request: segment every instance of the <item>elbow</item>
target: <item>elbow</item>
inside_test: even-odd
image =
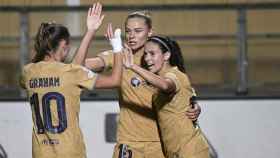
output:
[[[102,62],[104,61],[100,62],[99,61],[98,59],[100,58],[88,58],[90,59],[85,59],[84,64],[84,66],[88,68],[89,69],[93,70],[95,72],[102,72],[104,70],[105,66],[106,65]]]
[[[161,91],[165,92],[169,92],[170,90],[170,86],[169,88],[168,84],[162,84],[161,89]]]
[[[167,84],[162,84],[161,89],[162,92],[167,93],[173,93],[175,90]]]
[[[92,68],[89,60],[87,59],[85,59],[84,66],[90,69]]]

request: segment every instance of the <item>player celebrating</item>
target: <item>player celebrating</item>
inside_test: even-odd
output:
[[[83,66],[72,64],[64,64],[63,62],[69,50],[69,40],[70,36],[67,27],[53,23],[42,23],[37,33],[35,41],[35,46],[36,54],[32,62],[24,67],[21,80],[21,86],[27,90],[32,112],[33,125],[32,142],[32,152],[33,158],[86,158],[85,144],[83,138],[79,125],[80,94],[83,88],[89,89],[98,88],[113,88],[119,86],[122,72],[122,58],[119,52],[122,50],[120,30],[116,30],[113,36],[112,26],[108,24],[107,33],[107,37],[113,46],[114,60],[115,64],[111,76],[97,75]],[[102,7],[101,3],[96,3],[89,9],[87,19],[87,31],[78,50],[81,54],[86,55],[89,44],[94,34],[101,24],[104,16],[101,15]]]
[[[192,120],[185,118],[185,111],[189,108],[191,108],[191,103],[185,105],[186,99],[191,100],[193,93],[189,79],[185,72],[183,59],[180,48],[176,42],[167,38],[156,36],[151,36],[145,46],[145,50],[144,59],[147,70],[139,66],[133,62],[132,50],[128,47],[127,47],[125,55],[125,60],[124,64],[128,69],[132,70],[144,78],[149,83],[159,89],[153,96],[153,106],[157,113],[157,117],[165,152],[167,158],[208,158],[209,154],[207,141],[204,138],[199,127],[196,127]]]
[[[159,133],[156,121],[156,116],[152,107],[152,96],[154,88],[147,84],[143,78],[131,70],[126,69],[123,70],[121,86],[119,89],[119,96],[120,114],[117,131],[117,143],[115,147],[113,157],[116,158],[124,158],[127,156],[131,158],[164,158],[164,156],[160,140]],[[148,37],[152,35],[152,22],[150,16],[144,12],[135,12],[130,14],[129,14],[125,22],[125,36],[127,45],[132,49],[134,61],[135,64],[140,65],[142,57],[144,53],[144,45]],[[100,54],[95,58],[86,59],[86,65],[87,67],[96,71],[108,70],[114,65],[111,51],[107,51]],[[187,113],[190,119],[196,120],[200,112],[200,108],[197,104],[195,109],[190,109]],[[74,60],[77,60],[76,56]],[[182,104],[188,104],[186,102]]]

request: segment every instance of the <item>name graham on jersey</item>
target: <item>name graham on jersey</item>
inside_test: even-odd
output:
[[[45,78],[33,78],[29,80],[29,87],[32,88],[39,88],[52,87],[56,87],[60,86],[60,78],[58,77],[47,77]]]

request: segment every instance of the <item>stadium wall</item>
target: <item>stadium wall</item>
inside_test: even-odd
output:
[[[175,36],[206,36],[205,39],[179,40],[178,41],[183,51],[186,66],[193,79],[193,83],[199,85],[232,85],[236,83],[237,75],[237,60],[238,44],[235,38],[213,38],[209,40],[208,36],[214,35],[234,35],[238,30],[237,20],[238,16],[237,12],[232,10],[227,10],[223,11],[219,10],[192,11],[188,10],[184,11],[156,11],[150,10],[153,19],[154,33]],[[248,73],[249,83],[254,86],[269,84],[278,84],[280,80],[280,76],[278,70],[280,57],[279,48],[279,32],[280,22],[277,20],[280,14],[279,9],[273,9],[265,10],[251,10],[247,11],[247,34],[264,35],[253,38],[248,38],[248,56],[249,62]],[[17,76],[19,76],[20,70],[19,64],[20,58],[19,54],[20,50],[20,46],[18,40],[9,40],[20,36],[20,17],[18,12],[7,12],[1,11],[0,20],[6,22],[1,25],[0,32],[0,86],[14,87],[18,87],[18,83]],[[86,10],[82,12],[29,12],[29,31],[30,37],[34,37],[41,22],[52,21],[64,24],[68,27],[72,35],[82,35],[85,30],[85,22]],[[229,4],[238,3],[279,2],[279,0],[145,0],[141,1],[123,0],[102,0],[103,5],[128,5],[171,4]],[[0,0],[0,6],[38,6],[42,5],[47,6],[66,5],[67,0],[25,0],[21,1],[15,0]],[[112,22],[114,26],[123,27],[124,19],[131,10],[117,11],[105,11],[106,16],[104,23]],[[98,53],[110,48],[107,41],[94,41],[94,43],[90,48],[89,57],[93,57]],[[107,25],[103,25],[97,33],[98,36],[102,36]],[[30,41],[30,59],[34,56],[33,46],[33,41]],[[80,0],[80,5],[88,5],[93,2],[90,0]],[[79,40],[72,42],[73,46],[78,46]],[[69,23],[69,15],[75,19],[75,25],[72,18]],[[166,17],[174,17],[169,19],[168,23],[166,23]],[[208,72],[204,72],[205,68],[207,68]]]
[[[200,119],[200,125],[212,146],[214,150],[214,156],[221,158],[262,158],[267,157],[274,158],[278,158],[280,154],[279,145],[280,147],[280,140],[278,135],[280,131],[280,116],[278,113],[280,110],[280,99],[276,100],[204,100],[200,101],[203,110]],[[115,139],[114,135],[115,129],[116,114],[119,110],[117,101],[83,101],[81,104],[80,121],[87,147],[88,158],[98,157],[107,158],[111,157]],[[31,139],[32,125],[30,108],[28,102],[0,102],[0,158],[31,158]]]

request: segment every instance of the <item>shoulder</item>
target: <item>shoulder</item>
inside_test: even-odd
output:
[[[63,67],[64,71],[68,72],[70,71],[74,71],[83,70],[81,69],[86,68],[82,66],[77,64],[74,64],[70,63],[72,64],[68,64],[60,65]]]
[[[183,83],[183,84],[188,86],[191,85],[190,79],[188,74],[186,73],[181,72],[179,69],[176,70],[178,75],[179,81],[180,79]]]
[[[34,70],[35,63],[31,63],[24,65],[24,66],[21,71],[21,77],[23,77],[27,76],[33,72]]]
[[[184,84],[190,85],[190,81],[189,76],[185,73],[181,72],[177,67],[172,67],[172,68],[168,70],[165,74],[165,77],[167,77],[171,78],[175,80],[177,80],[177,82],[180,82]]]
[[[26,71],[30,70],[34,65],[34,63],[30,63],[25,65],[24,64],[23,70]]]
[[[165,77],[171,76],[174,77],[178,77],[180,75],[180,71],[176,68],[178,67],[173,67],[168,69],[167,69],[164,74]]]
[[[108,50],[98,53],[97,57],[98,56],[106,56],[113,55],[113,54],[112,50]]]
[[[113,61],[114,57],[113,59],[113,54],[112,50],[108,50],[103,52],[102,52],[97,55],[97,57],[101,58],[101,60],[103,60],[105,68],[111,68],[113,65]]]
[[[86,74],[90,77],[95,75],[95,73],[89,69],[83,66],[75,64],[67,64],[66,67],[66,71],[68,71],[68,72],[76,74],[76,73],[80,74],[81,73]]]

